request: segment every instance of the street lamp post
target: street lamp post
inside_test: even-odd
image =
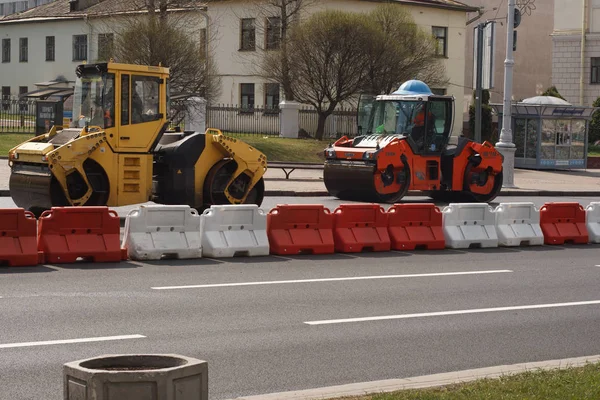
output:
[[[516,150],[512,135],[512,98],[513,76],[514,61],[513,46],[513,39],[515,4],[515,0],[508,0],[507,30],[506,57],[504,65],[505,67],[502,129],[500,134],[499,141],[495,146],[504,157],[503,166],[503,187],[510,188],[516,187],[514,183],[514,162]]]

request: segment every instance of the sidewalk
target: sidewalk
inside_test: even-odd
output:
[[[515,189],[503,189],[501,194],[511,196],[596,196],[600,197],[600,169],[579,171],[549,171],[515,170]],[[269,169],[265,175],[267,196],[326,196],[327,192],[322,179],[322,170],[296,170],[290,175],[290,179],[286,181],[284,172],[280,169]],[[6,160],[0,159],[0,196],[8,196],[8,185],[10,170]],[[410,192],[409,195],[422,195],[422,192]]]

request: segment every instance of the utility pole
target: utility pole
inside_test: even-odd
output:
[[[482,133],[481,129],[482,113],[482,91],[483,82],[482,84],[483,64],[483,49],[484,45],[483,40],[484,35],[483,33],[486,23],[479,23],[476,28],[477,41],[476,54],[476,78],[475,111],[475,127],[474,138],[475,142],[480,143],[482,142]]]
[[[506,57],[504,65],[505,67],[504,86],[502,130],[496,147],[500,153],[504,156],[503,167],[503,187],[510,188],[514,188],[514,163],[516,147],[513,142],[512,131],[512,96],[514,59],[513,36],[515,21],[515,0],[508,0]]]

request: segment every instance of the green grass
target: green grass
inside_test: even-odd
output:
[[[321,141],[310,139],[292,139],[273,137],[266,137],[254,135],[248,135],[228,134],[228,136],[233,136],[254,147],[266,155],[268,161],[281,161],[296,162],[319,163],[323,163],[323,150],[328,146],[331,141]]]
[[[31,133],[0,133],[0,156],[7,156],[10,149],[25,141],[35,136]]]
[[[600,145],[598,146],[596,146],[590,145],[588,149],[588,156],[600,156]]]
[[[600,399],[600,364],[589,364],[584,367],[559,370],[529,372],[507,376],[497,379],[484,379],[470,383],[454,385],[440,388],[413,390],[359,397],[345,397],[344,400],[497,400],[593,400]]]
[[[273,137],[266,138],[261,136],[249,135],[229,135],[234,136],[256,148],[265,154],[270,161],[280,161],[318,163],[323,163],[323,150],[329,145],[330,141],[320,141],[309,139],[288,139]],[[0,156],[6,156],[9,150],[24,141],[33,137],[33,134],[18,134],[0,133]]]

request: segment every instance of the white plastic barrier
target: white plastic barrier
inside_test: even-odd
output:
[[[590,243],[600,243],[600,202],[592,202],[586,209],[586,224],[589,235],[589,239]]]
[[[202,254],[201,247],[201,237],[200,228],[201,218],[197,211],[186,205],[182,206],[152,205],[143,205],[128,214],[125,224],[123,242],[123,247],[127,249],[129,258],[133,260],[159,260],[163,258],[174,258],[183,259],[200,258]]]
[[[202,214],[202,238],[203,256],[216,258],[240,256],[264,256],[269,255],[269,244],[267,234],[267,214],[256,205],[213,205]]]
[[[540,214],[533,203],[521,202],[523,203],[502,203],[494,210],[496,229],[500,246],[540,245],[544,245],[544,237],[540,225]]]
[[[495,227],[495,217],[491,208],[488,204],[474,203],[463,203],[459,204],[453,203],[443,209],[443,227],[446,243],[446,247],[457,249],[464,249],[472,247],[477,247],[486,248],[498,246],[498,239]]]

